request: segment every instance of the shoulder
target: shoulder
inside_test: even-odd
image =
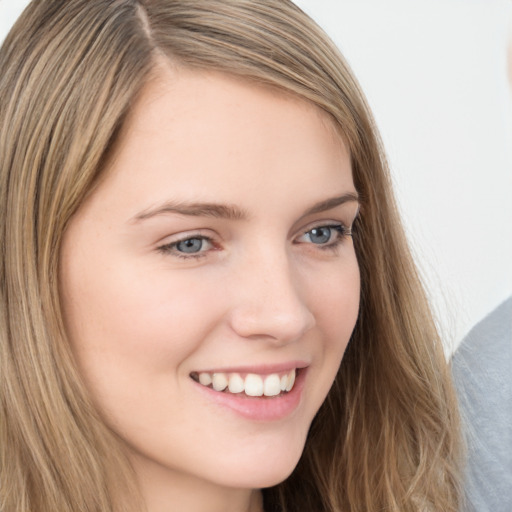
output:
[[[468,505],[468,510],[480,512],[510,512],[512,508],[512,297],[502,304],[470,331],[454,355],[452,362],[453,373],[459,397],[463,422],[466,429],[468,452],[468,463],[466,473],[466,486]]]

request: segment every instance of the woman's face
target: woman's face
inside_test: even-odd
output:
[[[327,114],[304,101],[220,74],[179,70],[165,71],[145,89],[125,127],[119,147],[103,179],[72,220],[64,238],[61,256],[61,291],[66,325],[79,368],[94,400],[109,426],[122,438],[141,478],[170,478],[197,489],[198,482],[230,488],[257,488],[272,485],[286,478],[299,460],[311,421],[327,395],[356,322],[359,300],[359,270],[349,230],[359,209],[347,150]]]

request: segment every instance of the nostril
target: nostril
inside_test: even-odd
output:
[[[232,329],[240,336],[249,339],[267,338],[282,343],[286,343],[296,340],[315,325],[316,320],[303,297],[298,286],[301,278],[294,273],[287,255],[278,253],[274,250],[261,250],[243,265],[240,269],[238,286],[235,294],[232,298],[232,308],[230,312],[230,320]]]
[[[233,330],[240,336],[249,339],[253,339],[268,338],[281,343],[285,343],[292,342],[298,339],[315,325],[315,317],[309,310],[302,305],[296,304],[294,309],[285,310],[281,307],[273,307],[269,303],[257,308],[246,308],[238,307],[232,312],[231,319],[231,325]]]

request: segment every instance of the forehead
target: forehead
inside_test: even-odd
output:
[[[173,128],[173,120],[179,119],[183,128],[192,126],[193,130],[198,133],[205,121],[204,116],[209,115],[216,118],[219,125],[236,124],[241,127],[246,127],[251,123],[264,118],[270,123],[278,116],[285,119],[300,111],[304,114],[315,118],[332,138],[339,141],[344,139],[344,134],[334,117],[307,99],[279,86],[213,70],[201,69],[193,69],[176,64],[166,59],[159,59],[152,73],[151,77],[131,109],[124,126],[123,134],[139,129],[145,124],[157,128]],[[170,118],[162,117],[163,111],[159,108],[165,102],[174,115]]]
[[[162,194],[177,195],[193,191],[195,200],[233,202],[233,190],[248,192],[247,197],[271,197],[273,193],[268,184],[275,183],[275,200],[282,196],[284,190],[299,197],[315,186],[318,196],[332,196],[333,180],[342,194],[353,189],[349,155],[342,138],[331,116],[310,102],[279,89],[265,86],[220,73],[176,68],[163,68],[146,86],[132,109],[123,129],[113,158],[106,173],[106,180],[120,192],[126,193],[127,184],[138,182],[137,191],[146,196],[149,203],[159,201]]]

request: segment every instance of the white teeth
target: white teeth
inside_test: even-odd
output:
[[[278,395],[281,391],[280,386],[280,377],[276,374],[272,374],[265,379],[263,388],[263,392],[265,396],[274,396]]]
[[[209,386],[211,383],[212,385],[212,378],[210,374],[206,373],[200,373],[199,376],[199,382],[204,386]]]
[[[286,389],[288,385],[288,375],[283,375],[280,380],[280,387],[281,391],[286,391]]]
[[[259,397],[263,396],[272,397],[280,395],[283,392],[289,392],[293,388],[297,371],[293,369],[286,374],[282,375],[276,373],[264,376],[253,374],[248,374],[244,379],[239,373],[211,373],[203,372],[196,375],[195,379],[204,386],[211,387],[216,391],[229,391],[230,393],[237,394],[245,392],[246,395],[253,397]]]
[[[228,380],[225,374],[221,373],[214,373],[213,376],[212,381],[213,389],[216,391],[223,391],[228,385]]]
[[[286,388],[287,393],[288,392],[292,389],[295,382],[295,379],[296,375],[295,370],[292,370],[288,375],[288,384]]]
[[[245,379],[245,393],[249,396],[263,396],[263,379],[259,375],[253,374],[248,374]]]
[[[229,379],[229,383],[228,387],[230,392],[233,393],[240,393],[244,391],[244,381],[239,374],[232,374]]]

